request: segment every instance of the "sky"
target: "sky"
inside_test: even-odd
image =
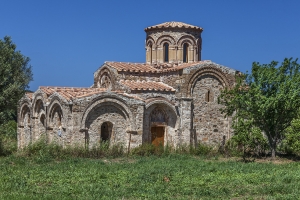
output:
[[[153,0],[149,1],[141,0],[60,0],[0,0],[0,40],[9,35],[21,53],[30,58],[34,80],[30,84],[30,90],[35,91],[41,86],[90,87],[93,83],[93,73],[106,61],[131,62],[145,62],[145,39],[146,35],[144,31],[146,27],[170,21],[178,21],[202,27],[202,60],[210,60],[214,62],[243,72],[250,71],[253,61],[266,64],[274,60],[282,62],[284,58],[300,58],[300,17],[299,13],[300,1],[296,0],[186,0]]]

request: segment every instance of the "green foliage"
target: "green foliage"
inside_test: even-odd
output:
[[[283,141],[283,146],[284,150],[288,153],[300,155],[300,119],[294,119],[291,124],[285,131],[285,137]]]
[[[213,148],[213,146],[208,145],[200,143],[199,143],[195,149],[195,155],[211,156],[214,156],[218,154],[218,151],[217,150]]]
[[[131,150],[131,155],[146,156],[154,155],[155,153],[155,146],[151,144],[146,143],[146,144],[141,145]]]
[[[28,90],[28,85],[32,78],[31,66],[28,66],[30,60],[29,57],[22,55],[20,51],[16,51],[16,45],[12,41],[10,37],[6,36],[3,41],[0,38],[0,76],[1,74],[0,81],[0,124],[16,118],[17,104],[19,100],[24,94],[27,88]]]
[[[18,155],[32,158],[34,160],[38,163],[49,162],[53,160],[62,160],[68,158],[93,158],[114,157],[112,158],[118,157],[122,157],[124,154],[124,150],[122,145],[118,145],[109,146],[109,142],[103,142],[97,146],[95,146],[89,149],[81,146],[73,146],[63,147],[55,143],[47,144],[45,138],[41,137],[38,141],[34,143],[29,145],[22,150],[18,151]]]
[[[267,163],[246,163],[235,161],[205,160],[198,157],[180,154],[172,154],[163,158],[153,156],[147,157],[108,159],[94,159],[72,158],[61,161],[42,162],[38,163],[28,158],[12,156],[0,159],[0,199],[298,199],[300,195],[300,174],[298,162],[277,164]]]
[[[266,136],[272,153],[272,157],[275,157],[276,148],[278,144],[284,136],[284,130],[289,126],[291,122],[298,114],[298,109],[300,106],[300,66],[297,62],[297,60],[285,59],[284,60],[279,67],[277,67],[278,63],[273,61],[269,64],[261,65],[255,61],[252,66],[252,74],[239,75],[236,79],[236,84],[233,88],[224,90],[220,96],[219,102],[226,106],[222,111],[228,115],[234,115],[234,123],[237,119],[250,120],[253,127],[259,128]]]
[[[233,144],[237,144],[237,148],[240,148],[243,153],[243,158],[246,159],[246,157],[250,156],[251,158],[254,154],[255,156],[259,156],[264,153],[265,153],[265,151],[268,147],[268,143],[266,139],[263,135],[260,129],[254,126],[252,120],[237,119],[237,121],[233,124],[234,132],[234,136],[230,139],[235,143]]]
[[[9,121],[1,125],[0,126],[0,156],[6,156],[11,154],[17,150],[17,123],[14,121]]]

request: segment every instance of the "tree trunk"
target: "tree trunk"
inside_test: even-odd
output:
[[[276,156],[276,142],[273,142],[271,148],[271,152],[272,160],[274,160]]]

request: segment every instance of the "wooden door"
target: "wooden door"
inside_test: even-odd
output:
[[[155,146],[164,145],[164,127],[151,127],[151,134],[152,144]]]

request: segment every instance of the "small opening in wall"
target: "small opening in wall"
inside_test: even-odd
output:
[[[150,62],[152,65],[152,44],[150,44]]]
[[[208,89],[205,95],[205,101],[208,102],[213,102],[214,101],[213,98],[213,93],[209,90]]]
[[[188,44],[186,43],[184,43],[183,48],[183,62],[186,63],[188,62]]]
[[[101,141],[109,141],[112,133],[112,124],[109,122],[104,122],[101,126]]]
[[[164,62],[169,62],[169,44],[168,43],[164,43],[163,47],[164,53]]]

